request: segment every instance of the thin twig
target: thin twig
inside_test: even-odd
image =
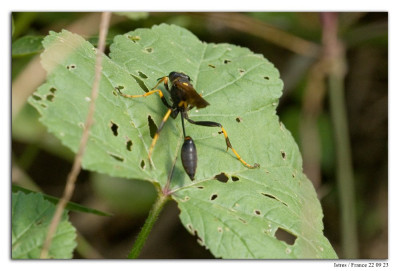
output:
[[[100,27],[99,44],[96,57],[95,72],[95,76],[92,88],[91,101],[85,125],[77,154],[76,154],[72,169],[68,176],[63,196],[57,205],[57,207],[47,233],[46,238],[41,251],[40,258],[47,258],[51,243],[53,237],[61,218],[63,212],[67,203],[71,198],[73,194],[77,177],[81,169],[81,162],[87,143],[89,136],[89,131],[93,123],[93,119],[95,108],[95,104],[98,94],[100,80],[101,76],[102,66],[101,67],[102,58],[105,46],[105,41],[107,34],[111,13],[109,12],[103,12],[101,20]]]

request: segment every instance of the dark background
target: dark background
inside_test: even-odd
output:
[[[328,79],[320,65],[326,53],[323,48],[336,46],[323,42],[327,24],[322,13],[287,12],[263,13],[236,13],[160,13],[136,14],[134,18],[113,14],[111,25],[108,36],[110,43],[115,35],[122,34],[140,27],[150,27],[155,24],[166,23],[179,25],[188,29],[204,42],[229,43],[247,47],[256,53],[261,53],[278,68],[285,85],[278,109],[278,116],[291,132],[302,151],[305,172],[314,185],[323,208],[325,233],[340,258],[356,258],[381,259],[388,258],[388,12],[350,12],[337,14],[337,33],[343,58],[345,122],[349,131],[338,131],[350,140],[348,151],[350,179],[339,189],[337,159],[338,155],[337,134],[332,116],[334,111],[328,85]],[[74,258],[126,258],[135,237],[143,223],[155,197],[155,192],[152,185],[144,182],[119,179],[83,171],[79,176],[73,200],[84,205],[113,213],[114,217],[102,217],[81,213],[70,213],[71,221],[89,246],[83,246],[82,238]],[[60,197],[74,156],[38,122],[38,114],[25,100],[43,82],[45,74],[38,61],[38,53],[12,59],[12,182],[31,189],[39,189],[48,194]],[[162,212],[142,253],[140,258],[213,258],[211,254],[197,243],[196,238],[188,233],[179,222],[177,205],[170,201]],[[12,38],[13,42],[26,35],[46,36],[49,30],[69,29],[88,39],[96,40],[100,17],[98,13],[25,13],[12,13],[15,30]],[[355,211],[355,233],[349,241],[342,238],[343,229],[352,221],[341,221],[343,190],[350,191],[354,187],[354,200],[350,202]],[[347,241],[356,246],[354,251],[346,251]]]

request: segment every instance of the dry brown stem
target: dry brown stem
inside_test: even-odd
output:
[[[85,150],[89,136],[89,132],[92,124],[93,124],[93,119],[95,108],[95,104],[98,94],[102,68],[101,64],[105,45],[105,41],[107,34],[111,13],[109,12],[103,12],[101,20],[100,27],[99,44],[96,57],[95,70],[95,76],[92,88],[91,98],[91,102],[89,106],[89,110],[83,132],[78,151],[75,157],[72,168],[68,176],[64,193],[57,205],[56,210],[48,230],[46,238],[42,248],[40,258],[47,258],[52,239],[59,223],[61,219],[61,217],[66,205],[71,198],[73,194],[77,177],[81,169],[81,163]]]

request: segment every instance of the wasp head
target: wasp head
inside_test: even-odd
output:
[[[184,79],[185,82],[187,80],[188,82],[191,81],[190,77],[187,75],[183,73],[175,72],[171,72],[168,77],[171,82],[173,82],[178,79]]]

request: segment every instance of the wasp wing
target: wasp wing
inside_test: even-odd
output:
[[[198,94],[191,84],[190,84],[186,82],[177,81],[174,83],[178,86],[177,87],[185,91],[185,98],[189,105],[195,106],[195,107],[199,108],[203,108],[209,105],[209,104],[206,100],[202,98],[200,94]]]

